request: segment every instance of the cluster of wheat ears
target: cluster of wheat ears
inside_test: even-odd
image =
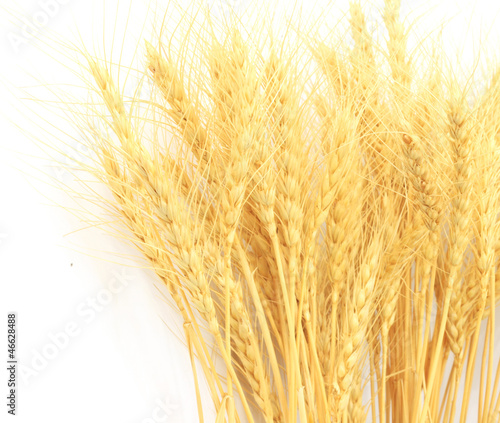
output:
[[[436,41],[432,50],[421,43],[409,49],[409,31],[401,19],[398,0],[385,0],[378,38],[369,28],[364,8],[354,1],[345,17],[349,33],[340,38],[322,37],[310,27],[289,23],[284,34],[276,35],[263,17],[251,31],[236,19],[218,20],[186,14],[187,25],[178,29],[162,28],[156,40],[142,45],[142,70],[148,89],[126,99],[105,60],[88,58],[89,82],[101,102],[88,129],[98,159],[93,171],[112,191],[111,202],[126,234],[133,240],[167,290],[184,321],[185,341],[192,360],[200,422],[205,422],[200,385],[207,387],[216,412],[216,422],[431,422],[498,422],[500,409],[500,369],[495,357],[495,307],[500,294],[499,192],[500,70],[479,89],[448,64]]]

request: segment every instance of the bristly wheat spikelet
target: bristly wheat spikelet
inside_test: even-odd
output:
[[[275,158],[276,164],[279,171],[276,183],[276,200],[275,207],[280,224],[278,226],[278,233],[283,244],[284,257],[288,265],[291,293],[295,292],[296,277],[299,270],[299,251],[301,247],[301,230],[303,215],[302,203],[303,199],[302,180],[307,175],[304,171],[307,167],[305,161],[307,154],[305,149],[301,123],[299,97],[296,86],[292,83],[290,69],[285,68],[284,59],[279,58],[273,49],[265,67],[265,89],[273,122],[274,141],[277,147]]]
[[[350,287],[346,289],[345,310],[345,318],[343,323],[339,353],[335,364],[334,383],[334,394],[332,415],[340,416],[345,411],[353,388],[354,376],[361,353],[361,349],[370,323],[374,298],[375,281],[378,270],[379,243],[375,241],[369,247],[358,274],[354,278]]]
[[[204,177],[216,178],[216,170],[213,165],[209,166],[210,156],[211,155],[208,135],[202,124],[196,108],[188,97],[182,81],[174,64],[164,58],[150,43],[146,42],[147,64],[149,70],[156,85],[172,108],[168,110],[170,116],[181,131],[186,143],[198,160],[202,170],[206,170],[209,173]]]
[[[441,193],[435,175],[435,170],[427,163],[421,141],[418,137],[403,133],[401,146],[405,159],[405,169],[407,176],[415,191],[418,209],[422,215],[424,226],[420,231],[423,241],[421,245],[422,263],[420,271],[415,282],[417,293],[415,294],[416,316],[418,331],[423,334],[423,343],[419,344],[416,355],[417,367],[417,379],[415,389],[420,390],[424,379],[424,368],[426,361],[426,343],[430,333],[430,323],[431,305],[430,301],[434,294],[434,285],[433,270],[438,256],[437,252],[443,212]],[[417,408],[421,397],[415,397],[413,406]]]
[[[427,229],[430,242],[423,245],[423,252],[425,260],[423,275],[424,287],[430,274],[430,269],[436,254],[435,247],[438,241],[438,235],[442,213],[442,206],[440,203],[440,193],[435,178],[431,169],[425,159],[420,140],[415,136],[411,136],[407,134],[403,134],[402,139],[403,152],[406,158],[406,163],[408,175],[413,187],[417,193],[418,206],[423,216],[425,225]]]
[[[365,16],[359,2],[354,1],[350,3],[349,11],[350,13],[350,23],[351,33],[354,40],[354,45],[350,52],[350,60],[352,69],[351,74],[353,81],[353,95],[358,95],[360,100],[359,107],[360,112],[364,115],[364,120],[368,126],[373,118],[373,99],[374,101],[373,91],[376,86],[377,75],[375,71],[375,58],[373,50],[374,42],[368,30]]]
[[[354,386],[350,393],[350,397],[348,407],[348,423],[362,423],[366,421],[366,412],[362,403],[362,380],[361,373],[362,372],[358,371],[354,381]]]
[[[411,62],[406,58],[407,50],[407,33],[403,25],[400,21],[400,16],[401,0],[385,0],[385,3],[383,19],[388,32],[387,53],[392,72],[392,76],[396,84],[395,89],[408,88],[411,81]]]
[[[340,300],[345,291],[350,270],[348,264],[354,256],[353,252],[357,238],[360,234],[360,228],[355,226],[356,220],[360,218],[363,199],[362,180],[359,176],[359,164],[357,156],[357,147],[353,145],[345,159],[347,163],[352,163],[342,181],[337,192],[336,203],[330,210],[326,220],[325,246],[326,250],[326,264],[323,275],[324,283],[331,285],[330,298],[332,319],[330,331],[331,346],[330,350],[332,355],[337,347],[337,329],[338,324],[337,315]],[[326,382],[331,389],[333,383],[334,366],[330,366]]]
[[[352,1],[349,8],[350,18],[350,28],[354,44],[350,51],[351,82],[349,92],[349,96],[353,98],[355,107],[355,115],[359,117],[359,135],[364,147],[365,160],[369,163],[370,171],[384,179],[392,169],[391,164],[394,160],[390,157],[393,153],[387,141],[391,139],[386,137],[384,133],[389,127],[383,118],[388,114],[387,105],[380,100],[380,91],[381,81],[376,70],[377,62],[374,50],[375,42],[368,29],[365,15],[359,1]]]
[[[240,34],[236,30],[231,38],[232,48],[229,57],[229,67],[221,77],[228,86],[226,102],[226,124],[232,133],[231,140],[230,162],[225,172],[225,186],[220,195],[221,209],[220,219],[225,261],[225,267],[223,281],[221,288],[229,296],[227,300],[230,308],[232,338],[235,343],[235,355],[240,359],[243,370],[254,392],[257,405],[263,410],[263,414],[268,421],[280,421],[279,410],[269,388],[269,378],[261,358],[258,340],[252,328],[252,324],[243,301],[243,295],[240,282],[233,280],[230,257],[237,226],[243,205],[243,199],[246,189],[251,154],[255,140],[261,136],[261,123],[257,114],[257,100],[258,88],[257,79]]]
[[[305,193],[302,187],[303,178],[307,177],[307,153],[304,146],[305,142],[302,131],[302,120],[300,114],[300,96],[296,84],[292,83],[292,66],[285,68],[285,58],[278,57],[273,47],[264,67],[264,91],[271,118],[271,131],[276,149],[274,159],[278,173],[275,182],[275,208],[277,233],[269,232],[278,270],[278,276],[286,319],[282,319],[283,334],[288,340],[284,342],[285,354],[290,354],[287,366],[288,384],[298,387],[301,382],[299,355],[296,340],[297,333],[296,326],[298,304],[302,301],[297,285],[299,278],[299,264],[302,242],[303,202]],[[296,388],[292,388],[290,394],[289,407],[295,409],[298,398]]]
[[[386,227],[386,234],[385,239],[389,247],[383,256],[383,268],[380,277],[380,286],[382,290],[380,294],[380,306],[382,323],[381,330],[382,338],[386,338],[395,320],[396,306],[400,289],[401,277],[404,270],[404,263],[407,261],[411,254],[410,246],[414,232],[411,227],[407,231],[403,237],[397,237],[397,225]],[[391,207],[387,198],[383,198],[382,202],[387,204],[384,211]],[[389,211],[384,216],[390,216]],[[394,222],[397,221],[390,219]]]
[[[282,417],[275,396],[271,394],[269,377],[266,373],[266,369],[262,361],[261,353],[257,336],[252,328],[250,319],[244,301],[240,286],[240,282],[230,280],[229,283],[231,306],[231,339],[234,344],[234,354],[241,363],[242,371],[251,387],[254,394],[254,399],[267,421],[282,421]]]
[[[124,176],[120,170],[116,159],[112,156],[111,152],[104,149],[102,158],[103,166],[108,183],[117,201],[120,211],[126,219],[126,224],[137,237],[139,242],[139,247],[151,263],[157,273],[166,284],[177,306],[186,320],[190,319],[187,315],[177,287],[173,285],[169,272],[174,269],[167,270],[166,266],[169,262],[163,241],[157,232],[155,231],[156,227],[145,217],[144,212],[134,200],[134,194],[130,186],[124,182]]]
[[[258,87],[257,78],[245,50],[240,34],[236,31],[232,39],[232,47],[226,69],[220,77],[227,87],[223,89],[226,93],[226,104],[222,105],[226,110],[226,120],[225,125],[230,132],[231,141],[228,168],[224,170],[225,175],[224,184],[220,199],[223,219],[221,219],[222,228],[221,232],[231,247],[234,240],[236,227],[240,216],[243,204],[243,199],[248,181],[249,167],[255,141],[262,136],[261,122],[257,112],[257,105]]]
[[[345,183],[349,184],[355,176],[348,167],[351,162],[353,148],[350,144],[356,142],[356,120],[349,108],[335,112],[333,107],[319,100],[317,107],[318,112],[322,120],[321,144],[325,157],[326,166],[321,182],[319,198],[320,203],[315,205],[314,210],[315,216],[306,218],[314,225],[318,227],[325,222],[327,223],[327,236],[329,241],[326,248],[328,264],[327,269],[329,273],[319,275],[319,300],[327,310],[332,306],[332,317],[335,318],[339,295],[342,289],[341,280],[345,269],[340,262],[346,259],[347,250],[342,247],[344,239],[340,232],[344,230],[344,225],[339,218],[338,210],[334,211],[331,207],[341,209],[344,205],[343,201],[350,187],[342,185]],[[326,377],[331,368],[331,346],[332,342],[328,316],[318,315],[318,337],[320,349],[319,357]],[[332,261],[332,253],[340,258],[336,261]],[[336,231],[340,234],[336,235],[331,231]],[[332,204],[335,198],[336,205]]]
[[[448,254],[449,277],[445,289],[454,290],[451,296],[450,311],[447,323],[447,333],[451,348],[454,354],[458,356],[463,353],[465,338],[464,328],[465,320],[460,308],[461,298],[457,295],[459,291],[454,289],[459,268],[462,264],[465,250],[469,241],[471,216],[471,190],[472,186],[471,179],[473,158],[472,160],[473,149],[470,119],[467,115],[467,110],[463,99],[456,97],[450,101],[450,109],[448,113],[450,148],[455,173],[453,183],[450,218],[450,242]]]
[[[153,199],[155,215],[167,224],[170,232],[163,235],[175,249],[177,259],[185,262],[186,268],[191,270],[191,280],[194,286],[200,283],[198,279],[201,269],[193,270],[189,268],[198,261],[192,245],[183,245],[182,238],[189,240],[192,236],[182,237],[183,226],[179,224],[179,219],[172,219],[171,214],[176,212],[170,201],[171,189],[157,173],[158,167],[154,165],[146,151],[140,144],[136,138],[121,98],[108,72],[94,61],[89,61],[90,69],[101,91],[101,95],[113,119],[112,126],[119,139],[124,151],[126,162],[130,167],[132,172],[132,177],[137,184],[137,190],[144,190],[142,195]],[[113,161],[106,159],[104,165],[115,187],[114,191],[122,204],[127,200],[132,198],[133,194],[127,190],[126,183],[118,184],[119,180],[124,178],[120,174],[118,169]],[[201,284],[202,288],[197,305],[199,310],[207,316],[207,320],[210,324],[212,332],[217,333],[219,328],[215,318],[215,310],[209,294],[208,287]],[[129,215],[129,221],[135,222],[139,215]],[[149,257],[153,257],[157,254],[145,254]],[[140,234],[140,230],[135,232]]]
[[[351,53],[351,59],[354,69],[354,79],[358,81],[361,85],[361,91],[366,90],[370,88],[370,84],[374,81],[372,79],[375,74],[375,59],[373,49],[374,43],[367,27],[365,15],[359,2],[357,1],[352,1],[349,6],[351,33],[354,40],[354,46]]]

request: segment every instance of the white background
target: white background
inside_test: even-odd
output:
[[[1,109],[0,130],[0,338],[6,339],[6,312],[16,312],[18,323],[18,357],[23,368],[18,370],[19,387],[16,422],[84,423],[124,422],[129,423],[176,422],[197,422],[197,416],[191,370],[187,353],[179,336],[179,321],[162,302],[153,286],[154,277],[149,271],[141,269],[141,262],[134,250],[96,228],[87,227],[70,209],[75,206],[57,184],[74,189],[73,176],[66,167],[71,162],[58,152],[51,162],[43,143],[57,144],[64,154],[83,158],[87,151],[79,150],[70,125],[51,109],[49,83],[69,93],[81,93],[82,82],[69,70],[78,68],[61,58],[57,40],[81,38],[88,48],[103,53],[103,44],[111,45],[115,24],[119,35],[124,33],[124,22],[130,17],[126,41],[130,47],[124,54],[124,61],[131,59],[132,50],[141,41],[141,31],[150,3],[146,1],[106,1],[74,0],[56,1],[57,7],[45,8],[49,2],[1,0],[0,23],[0,105]],[[444,39],[451,47],[464,45],[461,56],[472,63],[471,58],[479,43],[489,33],[490,55],[497,55],[500,30],[493,27],[500,5],[490,1],[403,1],[403,11],[421,19],[421,26],[436,29],[442,20],[452,18],[445,29]],[[6,403],[7,372],[1,371],[2,404]],[[0,360],[6,360],[6,342],[1,340]],[[305,3],[307,8],[320,9],[325,2]],[[6,421],[6,406],[1,405],[0,421]],[[21,100],[32,94],[40,101]],[[33,32],[30,24],[38,20],[39,24]],[[207,414],[206,422],[213,421],[213,415]],[[167,3],[159,1],[159,9]],[[338,2],[340,10],[346,2]]]

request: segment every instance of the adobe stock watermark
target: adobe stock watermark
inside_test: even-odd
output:
[[[156,405],[153,409],[150,416],[140,420],[140,423],[164,423],[169,422],[170,419],[180,407],[177,403],[173,402],[169,396],[166,396],[163,400],[156,399]]]
[[[245,2],[244,0],[222,0],[223,7],[229,9],[233,8],[231,9],[237,10],[241,7],[242,7]]]
[[[94,152],[82,142],[72,145],[68,145],[59,153],[60,158],[56,160],[52,168],[55,177],[61,182],[67,182],[78,171],[83,170],[86,166],[90,166],[94,161]]]
[[[40,348],[32,350],[31,359],[20,361],[19,366],[19,373],[24,384],[27,385],[50,365],[73,341],[77,337],[82,334],[84,328],[93,322],[101,312],[109,306],[115,297],[125,290],[125,289],[135,277],[129,274],[125,268],[120,271],[122,272],[112,271],[113,276],[109,282],[108,287],[100,290],[93,296],[88,297],[77,305],[75,311],[76,317],[65,324],[64,327],[57,331],[48,333],[48,341]]]
[[[211,6],[215,6],[221,13],[225,14],[229,13],[233,11],[238,11],[243,7],[246,2],[246,0],[211,0],[207,1],[207,3],[209,7]]]
[[[39,0],[37,10],[32,13],[29,17],[20,18],[20,24],[17,31],[11,31],[7,33],[7,38],[11,46],[16,53],[19,53],[22,45],[28,44],[37,37],[42,30],[49,25],[52,20],[58,15],[62,7],[68,4],[71,0]]]

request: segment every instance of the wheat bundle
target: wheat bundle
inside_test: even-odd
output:
[[[353,1],[347,15],[349,35],[334,42],[305,27],[290,25],[284,38],[273,35],[264,22],[258,31],[247,29],[237,18],[218,23],[207,13],[199,24],[189,13],[186,32],[162,28],[158,37],[140,46],[144,54],[142,73],[151,89],[127,102],[103,60],[88,56],[88,75],[103,106],[99,115],[106,129],[92,127],[97,163],[92,170],[113,194],[112,204],[121,222],[168,291],[184,321],[185,337],[192,360],[201,364],[202,374],[195,373],[196,387],[202,381],[207,384],[219,422],[430,422],[500,421],[500,368],[495,360],[495,311],[499,293],[499,184],[500,85],[497,70],[481,91],[456,75],[438,51],[408,47],[409,28],[403,24],[398,0],[385,0],[381,23],[385,36],[379,41],[369,28],[363,7]],[[224,375],[217,371],[211,352],[213,345],[224,364]],[[479,396],[470,389],[474,378],[479,380]],[[468,413],[471,402],[478,403],[478,415]],[[198,397],[200,422],[205,421]],[[475,370],[476,362],[482,363],[479,376]],[[170,42],[181,33],[181,43]],[[147,104],[139,114],[137,105]]]

